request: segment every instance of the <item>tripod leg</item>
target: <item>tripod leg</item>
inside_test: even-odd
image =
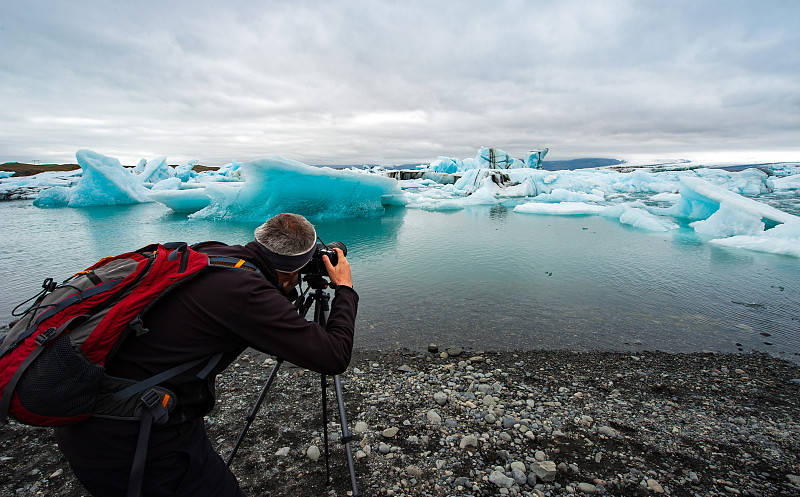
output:
[[[353,497],[360,497],[357,486],[354,464],[351,445],[352,437],[349,432],[347,424],[346,414],[345,410],[340,379],[339,375],[334,375],[334,382],[338,406],[340,417],[340,421],[342,433],[342,441],[345,445],[353,493]]]
[[[321,373],[322,406],[322,418],[324,442],[324,451],[326,467],[326,485],[330,485],[331,481],[330,474],[329,453],[328,432],[327,400],[327,376]]]
[[[258,398],[251,411],[246,418],[246,423],[226,463],[229,468],[242,442],[260,407],[265,398],[268,391],[277,374],[278,370],[282,364],[283,360],[278,358],[276,363],[269,375],[267,380]]]

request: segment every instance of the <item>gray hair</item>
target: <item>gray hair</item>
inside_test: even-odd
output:
[[[255,240],[276,254],[288,256],[296,256],[308,253],[316,244],[317,236],[314,226],[303,216],[289,213],[282,213],[271,218],[255,230]]]

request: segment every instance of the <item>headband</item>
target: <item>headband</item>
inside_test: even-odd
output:
[[[307,252],[296,255],[284,255],[273,252],[260,242],[255,240],[257,244],[276,271],[290,273],[298,270],[307,264],[311,259],[316,249],[316,241]]]

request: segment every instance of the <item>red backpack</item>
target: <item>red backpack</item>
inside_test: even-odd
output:
[[[45,280],[42,291],[22,317],[9,331],[0,348],[0,422],[6,423],[8,414],[23,423],[39,426],[60,426],[82,421],[92,416],[141,420],[140,442],[144,436],[145,448],[143,454],[137,449],[135,460],[140,459],[142,471],[151,424],[165,423],[176,402],[174,394],[159,384],[183,372],[207,363],[197,374],[198,378],[206,378],[223,354],[183,364],[140,382],[106,375],[104,366],[130,333],[146,333],[141,317],[159,298],[208,267],[233,267],[258,272],[255,266],[243,260],[207,254],[183,243],[148,245],[139,250],[103,259],[58,285],[51,279]],[[133,487],[137,478],[135,461],[131,479]]]

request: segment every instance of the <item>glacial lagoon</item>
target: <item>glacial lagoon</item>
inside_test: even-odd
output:
[[[478,350],[490,349],[655,350],[686,352],[708,350],[727,352],[759,351],[796,361],[800,360],[800,259],[708,244],[714,236],[700,234],[687,225],[661,232],[642,230],[607,217],[530,215],[514,212],[512,205],[473,205],[456,211],[433,211],[389,205],[382,216],[314,221],[323,241],[342,240],[348,247],[356,288],[361,296],[355,347],[378,349],[406,348],[423,351],[429,343]],[[232,244],[248,242],[259,223],[191,218],[155,203],[103,207],[39,209],[29,200],[0,202],[0,275],[0,323],[9,323],[14,305],[37,292],[43,279],[51,277],[59,281],[105,257],[156,242],[217,240]]]

